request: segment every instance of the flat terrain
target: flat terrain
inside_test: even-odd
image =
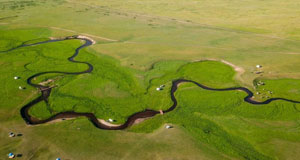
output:
[[[77,75],[47,74],[34,78],[33,83],[54,87],[49,98],[49,103],[41,102],[31,108],[29,113],[37,119],[46,119],[57,113],[69,111],[94,113],[97,118],[105,120],[114,119],[113,124],[123,124],[131,114],[147,109],[166,110],[172,105],[170,94],[172,81],[181,78],[192,80],[213,88],[246,87],[254,93],[253,100],[262,101],[276,97],[300,101],[300,14],[299,10],[300,2],[293,0],[261,1],[257,0],[237,1],[206,0],[196,1],[189,0],[163,1],[130,0],[125,2],[118,0],[105,1],[57,0],[50,1],[38,0],[26,0],[8,1],[0,0],[0,91],[0,159],[6,159],[9,152],[22,155],[18,159],[54,159],[58,157],[65,159],[179,159],[297,159],[300,155],[300,104],[282,101],[275,101],[265,105],[255,105],[244,102],[245,92],[229,91],[220,92],[204,90],[191,83],[181,84],[175,94],[179,105],[174,111],[147,119],[122,131],[110,131],[97,129],[84,117],[33,126],[26,125],[20,114],[20,109],[41,94],[38,90],[26,83],[27,78],[39,72],[52,71],[75,72],[86,70],[88,65],[73,63],[67,60],[83,42],[77,39],[36,45],[9,50],[23,44],[32,44],[55,38],[61,38],[73,35],[85,35],[95,40],[96,44],[83,49],[75,59],[93,64],[94,70],[90,73]],[[12,138],[7,137],[9,132],[23,134]],[[155,89],[161,85],[166,85],[160,92]],[[173,125],[173,129],[166,129],[165,125]],[[19,86],[27,88],[20,91]],[[263,68],[256,68],[259,63]],[[21,78],[15,80],[15,75]]]

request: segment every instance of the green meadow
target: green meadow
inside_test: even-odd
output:
[[[38,84],[50,80],[54,80],[47,85],[55,85],[49,98],[49,104],[41,102],[31,108],[29,113],[37,119],[46,119],[59,112],[71,111],[95,114],[97,118],[106,120],[110,118],[114,119],[116,124],[123,124],[130,115],[147,109],[166,110],[173,104],[170,97],[172,81],[182,78],[195,81],[212,88],[247,87],[254,93],[253,99],[260,101],[278,97],[300,101],[300,47],[299,16],[298,8],[300,3],[294,0],[252,1],[190,0],[162,1],[131,0],[125,3],[119,0],[105,1],[41,0],[0,1],[0,78],[1,82],[0,89],[0,159],[7,159],[7,154],[11,152],[23,155],[15,159],[54,159],[58,157],[65,159],[121,159],[125,160],[140,159],[166,159],[179,160],[202,159],[293,160],[300,156],[300,104],[282,101],[275,101],[266,105],[254,105],[244,102],[245,93],[240,91],[213,91],[205,90],[191,83],[180,84],[175,94],[178,104],[176,109],[168,113],[150,118],[121,131],[110,131],[98,129],[84,117],[33,126],[27,126],[20,114],[20,108],[40,95],[39,91],[26,83],[27,78],[37,73],[48,71],[79,72],[87,69],[87,65],[71,62],[67,60],[83,42],[79,40],[69,40],[11,49],[24,44],[33,44],[54,38],[60,38],[73,35],[85,35],[95,40],[97,43],[81,50],[75,60],[89,62],[95,69],[90,73],[77,75],[47,74],[35,78],[33,82]],[[19,133],[23,136],[8,138],[8,132]],[[155,89],[161,85],[166,85],[160,92]],[[173,125],[172,129],[166,129],[165,125]],[[20,91],[19,86],[27,88]],[[259,63],[263,68],[256,68]],[[15,80],[15,75],[21,78]]]

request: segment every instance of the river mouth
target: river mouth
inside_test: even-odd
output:
[[[89,67],[85,70],[76,72],[69,72],[53,71],[43,72],[37,73],[31,76],[27,80],[27,84],[39,89],[41,91],[41,95],[28,103],[21,108],[20,113],[25,122],[29,125],[36,125],[50,122],[54,122],[60,119],[65,119],[81,117],[85,117],[96,127],[100,129],[111,130],[122,130],[127,128],[133,125],[137,121],[153,117],[158,114],[162,114],[167,113],[173,111],[177,107],[178,103],[174,93],[177,91],[179,85],[183,83],[192,83],[203,89],[207,90],[216,91],[229,91],[236,90],[245,92],[247,95],[244,99],[245,102],[256,105],[262,105],[271,103],[272,101],[281,100],[293,103],[300,103],[300,101],[291,100],[283,98],[271,98],[261,102],[253,100],[252,98],[254,94],[248,89],[244,87],[236,87],[219,89],[217,88],[211,88],[192,80],[183,79],[179,79],[173,80],[170,93],[170,97],[173,103],[169,108],[165,110],[159,111],[148,109],[135,113],[128,117],[124,124],[117,125],[113,125],[106,123],[101,122],[93,113],[80,113],[72,111],[62,112],[56,114],[46,119],[38,119],[30,115],[29,112],[30,108],[36,104],[42,101],[48,103],[48,99],[51,93],[52,88],[44,85],[32,83],[32,80],[37,77],[45,74],[54,73],[58,73],[68,75],[77,75],[81,74],[90,73],[94,70],[93,65],[87,62],[75,60],[74,59],[79,53],[81,49],[89,46],[96,43],[90,39],[86,37],[78,36],[71,36],[61,39],[53,39],[45,41],[27,45],[28,44],[23,44],[17,47],[10,49],[4,52],[13,50],[18,48],[55,42],[68,40],[72,39],[76,39],[84,41],[84,44],[75,49],[74,54],[67,60],[73,63],[79,63],[87,65]]]

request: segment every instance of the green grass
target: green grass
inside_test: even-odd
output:
[[[49,37],[62,37],[79,34],[87,34],[98,42],[94,45],[82,50],[76,60],[87,61],[95,67],[93,73],[74,76],[57,74],[48,74],[36,78],[35,84],[52,78],[59,87],[54,88],[49,100],[49,106],[42,102],[33,107],[29,112],[35,117],[43,119],[62,111],[92,112],[99,118],[106,119],[110,118],[117,119],[116,123],[123,123],[129,115],[147,108],[158,110],[170,107],[172,103],[169,94],[172,80],[180,78],[190,79],[211,87],[221,88],[236,86],[246,86],[259,95],[255,95],[255,99],[264,101],[268,97],[282,97],[299,101],[300,55],[298,1],[290,0],[258,1],[260,0],[230,1],[215,0],[211,1],[142,1],[132,0],[125,3],[119,0],[103,1],[66,1],[19,0],[15,1],[0,1],[0,51],[24,44],[30,44],[49,39]],[[181,84],[176,94],[179,104],[177,109],[167,114],[154,117],[123,131],[106,131],[97,129],[84,118],[36,126],[27,127],[18,113],[21,107],[38,96],[37,90],[26,84],[26,78],[38,72],[54,70],[71,72],[85,70],[87,65],[71,63],[67,59],[81,43],[77,39],[23,48],[6,53],[0,53],[0,79],[3,85],[0,86],[0,159],[4,159],[9,152],[22,153],[24,159],[52,159],[59,157],[66,159],[219,159],[297,159],[299,151],[299,105],[279,101],[266,105],[253,105],[243,102],[245,94],[239,91],[213,92],[201,89],[192,84]],[[207,59],[226,60],[246,70],[237,80],[233,78],[236,73],[231,67],[219,62],[211,61],[194,62]],[[9,139],[6,134],[11,131],[23,133],[25,136]],[[257,64],[261,64],[263,73],[255,75]],[[163,128],[165,123],[174,125],[174,129],[167,130]],[[163,91],[158,92],[154,89],[163,84],[167,85]],[[265,81],[265,86],[254,86],[257,80]],[[101,37],[118,40],[114,42],[105,40]],[[25,86],[27,90],[19,90],[17,86]],[[13,80],[13,76],[21,76],[20,80]]]
[[[296,86],[300,86],[299,80],[295,79],[257,79],[254,83],[260,82],[259,81],[264,83],[264,85],[260,85],[258,86],[255,84],[257,86],[257,90],[260,94],[255,96],[268,97],[280,97],[287,98],[287,97],[294,100],[299,100],[300,98],[300,92],[299,87],[294,87]]]
[[[215,61],[203,61],[190,63],[185,61],[163,61],[155,64],[151,70],[144,72],[120,66],[119,61],[107,56],[98,54],[88,48],[81,51],[76,60],[87,61],[94,66],[93,72],[89,74],[75,75],[49,74],[38,77],[34,82],[38,83],[50,79],[55,79],[54,84],[60,86],[52,90],[48,106],[43,101],[30,109],[30,113],[37,118],[44,119],[56,113],[67,111],[86,112],[94,113],[98,118],[105,119],[111,118],[116,119],[116,123],[124,123],[129,115],[147,109],[166,109],[172,105],[169,95],[172,80],[182,78],[193,80],[211,87],[220,88],[238,86],[238,84],[234,79],[235,71],[228,65]],[[240,120],[241,119],[253,121],[253,119],[260,121],[283,121],[291,123],[298,120],[300,112],[296,110],[300,106],[286,102],[274,102],[268,105],[252,105],[243,101],[245,94],[238,91],[217,92],[204,90],[192,84],[187,83],[180,86],[176,94],[179,104],[176,110],[162,116],[160,115],[132,127],[125,133],[136,134],[153,134],[165,123],[171,123],[181,128],[196,141],[196,146],[200,147],[205,143],[216,151],[232,157],[248,159],[274,159],[278,153],[273,150],[262,150],[264,145],[260,141],[269,142],[275,137],[286,141],[297,142],[299,130],[294,127],[295,133],[284,132],[280,127],[278,131],[273,131],[275,127],[264,128],[254,127],[247,132],[242,132],[238,125],[242,124],[246,127],[253,125]],[[74,72],[86,69],[85,65],[68,62],[66,58],[73,54],[74,49],[80,45],[79,41],[72,40],[22,48],[1,54],[2,66],[10,64],[15,67],[6,67],[2,72],[11,73],[1,77],[6,83],[6,88],[0,90],[8,97],[15,97],[19,104],[23,99],[19,98],[32,93],[31,97],[21,103],[24,104],[37,95],[34,89],[25,84],[26,77],[39,72],[52,70]],[[290,91],[299,81],[287,79],[280,80],[263,80],[267,89],[272,88],[276,93],[282,85],[289,84],[278,96],[283,95],[286,91]],[[12,109],[15,101],[7,101],[5,97],[0,100],[6,107],[1,107],[3,111]],[[50,154],[48,149],[40,148],[39,152],[35,152],[34,158]],[[237,119],[236,123],[219,121],[218,117]],[[162,84],[166,84],[165,90],[159,92],[154,89]],[[17,89],[17,85],[25,85],[28,89],[21,91]],[[23,77],[19,80],[13,80],[14,74]],[[264,136],[251,137],[247,134],[256,135],[260,133]],[[68,146],[70,142],[66,141],[62,144]],[[270,131],[274,134],[267,135]],[[120,154],[115,157],[125,156]],[[293,98],[292,95],[286,98]]]
[[[101,41],[92,47],[98,53],[108,55],[120,60],[121,65],[141,70],[148,70],[153,63],[164,60],[186,60],[190,61],[210,58],[227,60],[244,68],[246,72],[242,75],[243,79],[242,84],[250,87],[257,75],[252,73],[256,64],[263,64],[264,76],[268,77],[272,76],[294,78],[299,77],[299,45],[296,18],[298,14],[296,7],[298,2],[291,0],[287,1],[277,0],[273,2],[256,0],[241,2],[236,0],[231,2],[216,0],[214,2],[208,1],[195,2],[185,1],[176,6],[179,1],[173,2],[168,1],[168,5],[162,5],[161,1],[141,2],[134,0],[127,3],[131,4],[124,5],[118,0],[106,2],[85,1],[83,5],[78,1],[46,1],[34,1],[40,5],[31,6],[19,11],[16,18],[1,20],[5,23],[10,23],[9,27],[13,28],[20,27],[34,27],[38,26],[48,28],[53,27],[53,36],[61,37],[72,34],[88,34]],[[13,10],[5,10],[2,17],[7,17],[16,14]],[[105,42],[98,36],[119,40],[119,42]],[[271,17],[276,17],[276,22],[265,21]],[[192,23],[180,23],[175,20],[187,21],[191,19]],[[215,13],[220,8],[223,17]],[[137,6],[145,4],[147,8]],[[250,31],[250,33],[244,33],[239,31]],[[244,15],[245,10],[250,11]],[[192,11],[193,7],[197,12]],[[172,6],[172,10],[168,9]],[[282,63],[284,61],[290,63]]]
[[[270,144],[275,139],[281,139],[286,142],[295,142],[299,143],[299,129],[297,129],[297,122],[299,119],[299,112],[294,108],[294,104],[283,102],[275,102],[268,105],[251,105],[243,102],[243,98],[246,94],[242,94],[238,91],[231,91],[221,92],[207,91],[199,88],[191,84],[183,84],[180,88],[176,95],[178,99],[179,105],[176,110],[164,116],[164,119],[159,122],[154,122],[162,118],[157,118],[136,126],[132,127],[134,131],[143,131],[148,132],[149,127],[156,128],[155,124],[164,123],[171,123],[179,125],[187,129],[198,141],[205,142],[212,144],[221,151],[234,156],[239,156],[250,159],[272,159],[272,156],[280,154],[280,151],[273,149],[265,150],[266,144]],[[285,126],[290,123],[292,125]],[[295,106],[300,107],[300,105]]]
[[[49,36],[50,35],[50,31],[49,30],[41,29],[16,29],[14,30],[2,30],[1,33],[1,42],[3,43],[0,43],[0,51],[4,51],[8,49],[13,48],[20,45],[24,42],[27,42],[24,44],[30,44],[30,42],[33,42],[37,40],[32,41],[32,39],[37,39],[43,37]],[[17,37],[14,35],[18,35]],[[45,38],[42,39],[45,40]]]

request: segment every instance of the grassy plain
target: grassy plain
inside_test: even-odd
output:
[[[272,1],[245,1],[241,2],[237,0],[232,2],[215,0],[216,1],[200,1],[164,2],[172,6],[162,5],[161,1],[130,1],[128,5],[121,5],[125,3],[117,0],[107,2],[99,1],[72,1],[31,1],[32,5],[21,7],[21,4],[15,4],[11,2],[3,2],[6,9],[2,9],[2,17],[12,17],[1,20],[4,23],[8,23],[14,27],[19,26],[44,27],[53,29],[53,36],[63,36],[73,34],[87,34],[100,41],[92,47],[98,53],[106,54],[120,60],[121,65],[141,70],[148,70],[153,63],[164,60],[199,60],[208,58],[223,59],[245,68],[245,72],[242,83],[250,87],[252,86],[252,80],[258,76],[252,73],[257,63],[264,66],[264,76],[295,78],[299,77],[299,43],[298,38],[300,34],[297,30],[299,17],[298,10],[294,7],[300,4],[294,0],[284,1],[280,0]],[[217,13],[220,11],[225,16],[219,16],[210,13]],[[277,19],[271,23],[266,20]],[[136,7],[143,4],[148,7]],[[115,41],[103,41],[107,38]],[[177,20],[181,20],[187,23],[181,23]],[[176,8],[174,4],[180,4]],[[259,30],[266,30],[260,33]]]
[[[96,44],[81,51],[76,59],[92,63],[95,69],[92,73],[75,76],[53,75],[42,76],[36,79],[37,83],[49,79],[59,77],[55,83],[59,85],[51,94],[49,107],[42,102],[31,109],[30,113],[39,118],[46,118],[57,112],[72,110],[79,112],[92,112],[102,119],[115,118],[117,123],[122,123],[132,113],[149,108],[158,110],[168,108],[171,104],[169,93],[172,80],[179,78],[191,79],[212,87],[220,88],[235,86],[246,86],[255,91],[261,92],[260,96],[254,95],[261,101],[268,97],[281,97],[299,100],[300,66],[299,17],[298,2],[294,0],[254,1],[175,1],[139,1],[133,0],[126,2],[117,0],[107,1],[44,1],[40,0],[30,1],[0,1],[0,51],[15,47],[23,43],[32,43],[54,37],[62,37],[77,34],[85,34],[96,40]],[[23,159],[53,159],[58,156],[67,159],[241,159],[295,159],[299,156],[300,132],[299,128],[300,106],[285,102],[275,102],[268,105],[255,106],[242,102],[245,94],[237,91],[223,92],[206,91],[191,84],[182,84],[176,94],[179,104],[178,108],[173,112],[147,120],[124,131],[105,131],[96,129],[85,119],[78,119],[36,126],[26,126],[20,116],[19,111],[22,106],[38,95],[37,90],[26,84],[26,78],[37,72],[52,70],[67,71],[77,71],[86,69],[86,65],[70,63],[66,60],[81,43],[77,39],[23,48],[0,54],[0,69],[1,73],[0,100],[0,159],[5,159],[8,152],[23,153]],[[243,68],[245,72],[239,82],[234,79],[234,69],[222,63],[213,61],[191,62],[206,59],[225,60]],[[6,135],[11,131],[22,133],[22,137],[10,138]],[[253,79],[266,82],[264,86],[255,87]],[[255,64],[262,64],[262,74],[256,74]],[[161,84],[167,85],[163,91],[158,92],[154,89]],[[162,127],[166,124],[172,124],[176,128],[167,130]],[[18,90],[18,86],[25,86],[27,90]],[[12,80],[15,75],[22,77],[18,80]]]

